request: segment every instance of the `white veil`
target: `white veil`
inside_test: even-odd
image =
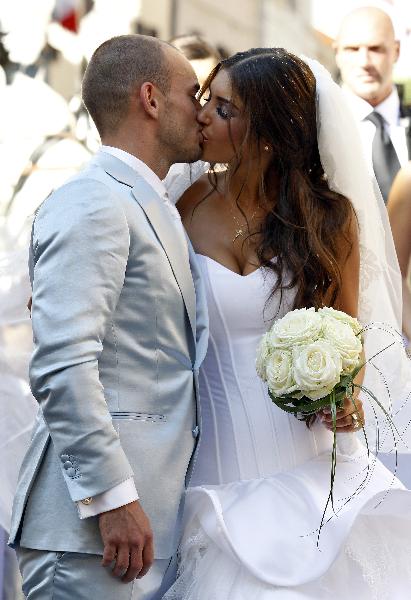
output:
[[[361,259],[360,274],[359,319],[366,329],[365,342],[365,352],[368,363],[363,386],[371,390],[389,412],[404,441],[409,437],[408,424],[411,418],[411,365],[405,351],[401,335],[402,305],[402,287],[400,271],[386,209],[375,178],[369,171],[357,125],[346,102],[342,91],[325,68],[315,60],[302,57],[315,74],[317,91],[317,120],[318,142],[321,161],[330,188],[346,196],[353,204],[359,222],[360,252]],[[394,448],[394,438],[382,412],[377,410],[380,449],[386,452]],[[375,417],[372,405],[365,397],[370,449],[375,441]],[[411,440],[405,444],[399,442],[397,450],[408,451],[407,446],[411,447]]]

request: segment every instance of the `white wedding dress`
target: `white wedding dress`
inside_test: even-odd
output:
[[[355,434],[340,434],[342,452],[338,456],[334,493],[334,513],[330,507],[318,538],[318,532],[330,487],[332,434],[318,421],[310,428],[273,405],[262,382],[255,373],[255,351],[261,335],[270,327],[273,317],[281,317],[291,308],[292,294],[287,292],[279,308],[278,295],[267,303],[275,274],[259,269],[246,276],[240,276],[210,258],[199,255],[207,293],[210,318],[209,350],[200,375],[201,409],[201,439],[190,485],[186,495],[185,528],[180,550],[179,577],[164,598],[170,600],[345,600],[353,598],[363,600],[404,600],[411,597],[411,493],[378,461],[369,456]]]

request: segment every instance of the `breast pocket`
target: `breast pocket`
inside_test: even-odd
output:
[[[134,412],[110,411],[113,421],[145,421],[149,423],[153,423],[162,422],[166,421],[166,416],[161,414]]]
[[[133,466],[133,458],[137,457],[144,462],[143,456],[152,456],[154,449],[162,438],[163,434],[167,434],[167,428],[165,425],[168,419],[164,414],[129,411],[111,411],[112,423],[114,428],[119,436],[123,448]]]

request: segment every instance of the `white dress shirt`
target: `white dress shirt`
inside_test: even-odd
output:
[[[125,481],[117,485],[103,493],[91,498],[86,498],[81,501],[77,502],[78,511],[81,520],[125,505],[131,503],[139,498],[133,477]],[[184,231],[180,216],[174,205],[169,201],[166,187],[159,177],[141,160],[125,151],[114,147],[102,145],[101,151],[114,156],[125,163],[134,170],[149,184],[165,203],[172,215],[177,228],[184,234]]]
[[[406,136],[406,130],[400,121],[400,104],[397,89],[394,87],[390,95],[382,102],[373,108],[369,103],[356,95],[344,86],[342,86],[353,114],[360,126],[360,131],[369,166],[372,173],[372,145],[375,132],[375,125],[365,118],[374,110],[383,116],[385,123],[385,128],[391,140],[402,167],[408,162],[408,150]]]
[[[166,177],[163,181],[167,189],[170,201],[175,205],[186,190],[203,175],[207,172],[210,166],[209,163],[207,163],[200,160],[194,163],[176,163],[172,165]]]

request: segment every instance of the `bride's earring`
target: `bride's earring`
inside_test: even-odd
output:
[[[264,149],[267,153],[270,149],[268,145],[265,145],[264,148]]]

